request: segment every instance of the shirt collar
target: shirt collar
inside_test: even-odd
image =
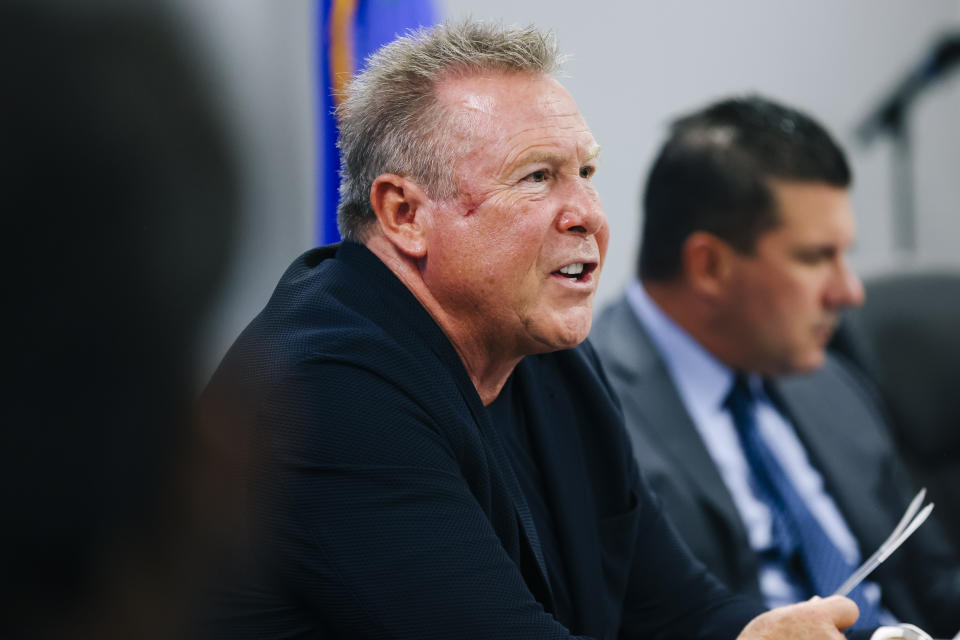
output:
[[[721,408],[733,382],[734,372],[714,357],[695,339],[657,306],[646,291],[639,280],[635,280],[627,287],[627,299],[632,309],[645,327],[676,385],[681,396],[687,406],[700,406],[711,411]]]

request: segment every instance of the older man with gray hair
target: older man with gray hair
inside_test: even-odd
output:
[[[254,456],[250,480],[248,562],[223,596],[214,629],[226,637],[591,638],[834,638],[857,617],[856,606],[844,597],[807,602],[768,613],[723,588],[690,554],[678,539],[635,468],[617,403],[586,340],[609,232],[593,183],[598,146],[569,94],[551,75],[559,64],[554,40],[532,29],[507,29],[469,22],[414,33],[382,48],[350,87],[339,111],[343,165],[339,219],[345,243],[306,252],[289,267],[265,309],[237,340],[208,389],[205,401],[249,430]]]

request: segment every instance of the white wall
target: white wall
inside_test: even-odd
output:
[[[212,371],[234,339],[266,302],[282,272],[296,255],[313,246],[315,155],[314,151],[313,8],[312,0],[177,0],[200,45],[205,47],[220,78],[223,101],[236,134],[243,176],[242,193],[244,204],[231,274],[226,281],[218,307],[210,322],[207,348],[202,361],[203,378]]]
[[[441,0],[440,7],[447,17],[473,16],[552,29],[571,58],[565,80],[603,149],[597,181],[614,232],[599,296],[600,305],[612,299],[632,275],[639,219],[636,204],[642,179],[672,116],[733,92],[756,91],[806,109],[826,124],[849,150],[856,176],[853,195],[862,230],[852,261],[865,275],[931,264],[960,266],[960,71],[922,96],[912,113],[915,154],[919,253],[909,261],[892,252],[891,147],[884,139],[864,150],[853,141],[852,128],[928,49],[933,38],[949,28],[960,29],[960,0],[779,0],[711,0],[559,2],[555,0]],[[312,1],[308,0],[179,0],[223,74],[223,93],[241,137],[247,202],[235,269],[211,326],[208,358],[211,368],[239,331],[264,304],[286,264],[313,242],[314,162]]]

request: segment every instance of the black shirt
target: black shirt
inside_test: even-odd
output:
[[[542,550],[555,605],[556,611],[550,611],[558,621],[569,628],[574,614],[563,563],[560,544],[556,534],[556,527],[546,495],[534,448],[531,444],[523,402],[514,392],[514,385],[512,376],[507,382],[496,400],[487,407],[491,419],[507,450],[510,461],[532,515]]]

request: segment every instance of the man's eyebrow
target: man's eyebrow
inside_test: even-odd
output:
[[[534,164],[541,162],[553,164],[561,164],[567,159],[563,154],[552,151],[533,150],[526,154],[519,156],[513,164],[518,165]],[[589,150],[585,156],[579,160],[583,163],[590,162],[596,159],[600,152],[600,145],[595,145]]]

